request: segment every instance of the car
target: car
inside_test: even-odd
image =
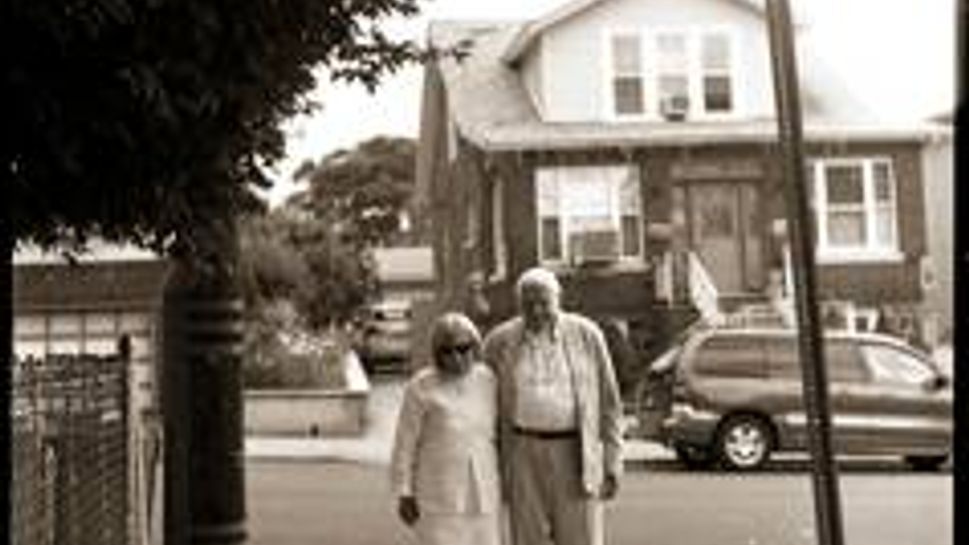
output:
[[[403,365],[410,359],[412,345],[411,306],[409,301],[393,300],[386,300],[367,306],[361,324],[356,350],[369,371],[383,370],[385,371],[402,370]]]
[[[808,440],[796,331],[790,329],[722,328],[694,332],[651,363],[639,406],[645,435],[669,445],[680,461],[689,467],[706,467],[716,463],[728,469],[745,470],[762,467],[774,452],[807,450]],[[931,357],[896,338],[880,334],[830,331],[824,333],[824,347],[832,421],[832,444],[835,454],[857,454],[900,455],[914,468],[933,469],[945,463],[952,449],[952,390],[950,382],[936,367]]]

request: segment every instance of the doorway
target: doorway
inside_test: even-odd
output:
[[[697,254],[721,294],[734,294],[763,290],[765,283],[762,234],[763,227],[761,205],[757,184],[750,182],[738,182],[702,181],[685,184],[687,216],[690,248]]]

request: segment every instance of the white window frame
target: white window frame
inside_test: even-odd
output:
[[[505,238],[505,221],[504,198],[505,184],[502,177],[495,177],[492,182],[490,199],[492,204],[491,225],[493,269],[490,276],[494,280],[504,279],[507,274],[507,248]]]
[[[636,29],[621,27],[608,29],[603,34],[603,103],[605,107],[604,118],[615,122],[664,121],[660,110],[659,75],[657,40],[660,34],[679,34],[686,37],[687,59],[688,65],[686,69],[689,104],[687,112],[687,120],[703,120],[734,119],[740,116],[740,99],[742,95],[742,81],[740,77],[740,40],[736,29],[728,25],[689,25],[644,27]],[[616,35],[639,35],[641,45],[640,62],[643,93],[643,112],[635,114],[621,114],[617,112],[613,84],[615,78],[612,40]],[[707,72],[702,63],[702,39],[709,34],[725,35],[728,45],[728,68],[715,73],[727,75],[730,81],[730,110],[707,112],[705,108],[703,79]]]
[[[817,227],[816,255],[819,263],[884,262],[897,262],[905,258],[900,248],[900,229],[898,211],[898,182],[892,160],[886,156],[834,157],[812,159],[807,165],[813,181],[813,205]],[[863,201],[859,210],[864,214],[866,241],[860,245],[832,245],[830,241],[829,214],[831,207],[827,199],[826,166],[857,167],[862,168]],[[879,163],[887,164],[891,191],[891,201],[888,206],[891,212],[892,224],[890,240],[887,244],[880,244],[876,239],[877,223],[877,211],[881,205],[876,200],[876,191],[874,173],[874,166]]]
[[[620,182],[609,185],[610,225],[618,232],[620,253],[615,264],[621,267],[644,267],[644,208],[640,191],[641,175],[639,167],[634,164],[603,164],[605,165],[557,166],[538,167],[534,170],[536,223],[535,227],[537,260],[540,264],[553,268],[567,268],[572,264],[569,246],[569,236],[577,230],[571,229],[571,218],[561,210],[561,201],[559,201],[559,209],[553,213],[542,209],[541,196],[541,186],[546,183],[558,183],[558,172],[568,170],[574,173],[586,170],[588,177],[599,177],[604,183],[610,179],[607,171],[616,170],[623,171],[611,179]],[[638,230],[637,254],[623,254],[624,243],[622,225],[622,218],[625,214],[621,201],[622,181],[627,176],[631,176],[636,180],[637,198],[636,215]],[[558,259],[547,259],[543,257],[543,219],[549,217],[557,217],[559,221],[559,244],[562,256]],[[559,186],[556,191],[562,191]]]
[[[649,71],[647,67],[646,45],[647,35],[642,28],[630,27],[617,27],[604,31],[602,40],[604,56],[603,75],[603,103],[606,108],[604,113],[606,118],[616,121],[632,121],[648,119],[656,117],[656,113],[648,99],[651,95],[649,76]],[[637,36],[640,42],[640,77],[643,94],[642,98],[643,111],[638,113],[622,114],[618,113],[614,90],[614,82],[618,76],[614,70],[615,58],[612,39],[618,36]]]

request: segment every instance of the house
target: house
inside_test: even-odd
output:
[[[78,257],[76,263],[70,264],[59,255],[32,248],[21,249],[14,256],[13,289],[14,353],[18,359],[34,358],[41,359],[54,355],[89,355],[106,356],[118,354],[120,337],[127,336],[130,342],[130,359],[127,371],[127,443],[121,456],[125,463],[114,467],[126,473],[127,504],[113,506],[126,514],[131,543],[147,544],[161,542],[162,456],[160,376],[162,364],[163,291],[170,272],[170,263],[148,252],[133,248],[94,243],[92,252]],[[95,408],[100,401],[90,391],[79,407]],[[105,436],[97,436],[108,445],[102,453],[114,445]],[[64,384],[47,386],[54,393]],[[79,481],[77,491],[90,482]],[[86,433],[98,433],[86,427]]]
[[[440,48],[468,45],[464,59],[444,56],[426,65],[417,168],[422,207],[435,221],[434,257],[442,305],[460,308],[469,277],[483,276],[489,306],[495,320],[513,313],[512,286],[517,275],[530,266],[543,265],[557,272],[564,286],[565,306],[581,310],[603,323],[615,354],[620,349],[620,381],[624,362],[642,362],[698,317],[715,323],[740,312],[755,316],[761,309],[789,308],[791,277],[766,17],[763,8],[744,0],[576,0],[536,20],[512,22],[434,22],[429,28],[428,43]],[[824,80],[823,64],[802,55],[799,66],[809,187],[815,214],[819,292],[826,314],[853,329],[912,325],[918,318],[926,244],[922,152],[937,130],[925,124],[888,124],[853,114],[862,110],[843,84]]]

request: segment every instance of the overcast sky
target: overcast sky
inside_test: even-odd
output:
[[[797,19],[809,29],[811,47],[856,96],[864,97],[873,110],[896,118],[919,118],[942,113],[952,108],[954,97],[955,44],[955,0],[790,0]],[[270,173],[277,181],[269,195],[270,203],[277,204],[295,188],[290,181],[292,171],[306,159],[317,160],[339,148],[350,148],[360,141],[381,134],[416,137],[420,107],[421,69],[414,66],[385,81],[373,95],[358,86],[335,85],[324,81],[313,95],[323,106],[315,115],[295,119],[286,124],[287,158]],[[538,17],[570,0],[430,0],[422,3],[424,13],[418,18],[389,22],[389,28],[398,35],[411,37],[423,43],[427,21],[442,19],[528,19]]]

